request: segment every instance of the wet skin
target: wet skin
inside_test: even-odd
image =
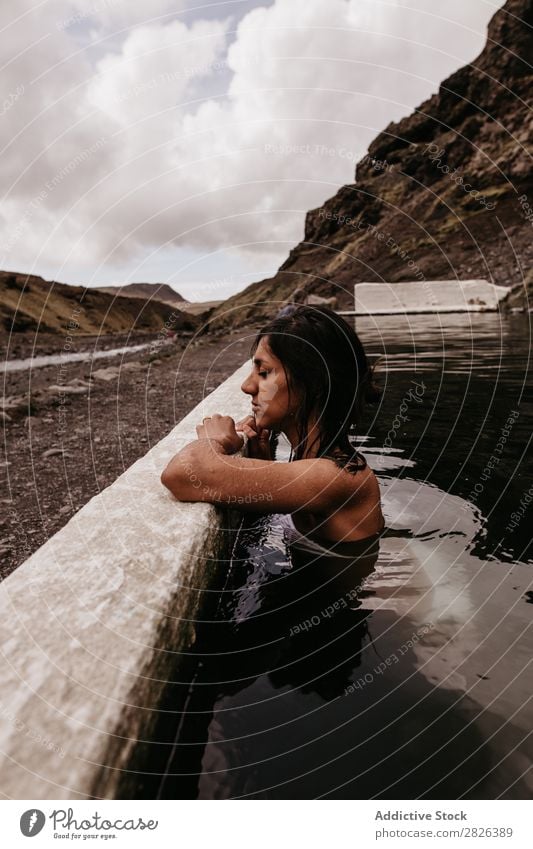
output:
[[[367,467],[354,474],[338,467],[333,460],[316,457],[317,445],[312,442],[318,432],[313,418],[308,425],[308,448],[303,459],[288,464],[272,461],[268,439],[271,430],[284,433],[294,448],[298,443],[295,414],[299,403],[298,393],[290,390],[283,363],[270,351],[267,339],[262,339],[256,349],[251,372],[241,386],[242,391],[251,396],[252,414],[236,424],[231,417],[217,414],[205,418],[197,428],[198,441],[187,446],[169,463],[162,476],[162,482],[179,500],[227,503],[236,498],[243,510],[259,512],[266,508],[257,498],[247,505],[237,499],[268,492],[268,511],[291,513],[296,527],[302,532],[323,540],[357,540],[378,533],[383,525],[379,487],[373,471]],[[249,458],[233,456],[243,446],[243,440],[237,430],[245,433],[249,439]],[[204,482],[202,489],[191,484],[187,468],[194,468],[196,477]]]

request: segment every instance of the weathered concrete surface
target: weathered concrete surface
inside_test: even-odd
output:
[[[136,749],[137,740],[149,739],[158,702],[177,654],[194,640],[194,621],[201,593],[211,578],[215,562],[226,555],[228,514],[207,504],[180,504],[160,483],[160,472],[174,453],[197,436],[194,427],[205,416],[219,411],[239,419],[249,411],[249,401],[239,389],[249,365],[245,365],[193,410],[172,432],[83,508],[66,525],[0,585],[0,792],[4,798],[27,799],[113,798]]]
[[[439,281],[420,281],[400,283],[359,283],[354,286],[355,315],[366,315],[407,313],[458,312],[471,311],[493,311],[498,309],[498,303],[510,292],[507,287],[497,286],[485,280],[441,280]]]

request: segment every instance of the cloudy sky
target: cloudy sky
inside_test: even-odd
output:
[[[398,120],[436,91],[443,78],[478,55],[484,45],[488,20],[504,0],[293,0],[211,2],[168,0],[3,0],[0,8],[3,48],[0,106],[3,130],[1,141],[0,267],[70,283],[167,282],[191,300],[221,299],[274,272],[302,236],[305,213],[335,193],[339,186],[353,180],[355,162],[364,155],[369,143],[391,120]]]

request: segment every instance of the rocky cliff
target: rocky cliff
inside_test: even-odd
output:
[[[359,282],[485,278],[497,284],[524,287],[524,280],[531,281],[533,262],[533,190],[532,167],[533,116],[531,98],[533,87],[533,0],[509,0],[490,20],[486,45],[479,57],[447,78],[436,93],[409,116],[388,126],[370,145],[367,155],[357,164],[354,183],[342,187],[335,196],[307,214],[304,239],[292,252],[274,277],[253,284],[224,303],[211,317],[213,330],[225,324],[258,321],[275,312],[276,303],[287,298],[297,286],[324,296],[337,295],[340,308],[353,308],[353,284]]]

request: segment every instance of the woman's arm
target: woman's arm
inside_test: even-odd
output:
[[[178,500],[236,506],[242,510],[253,512],[275,512],[286,513],[304,510],[319,512],[323,510],[331,511],[335,506],[342,506],[353,494],[353,485],[350,477],[331,460],[321,459],[302,460],[291,463],[263,460],[234,456],[236,441],[221,441],[212,437],[202,437],[196,441],[190,443],[173,457],[161,475],[161,481]]]

